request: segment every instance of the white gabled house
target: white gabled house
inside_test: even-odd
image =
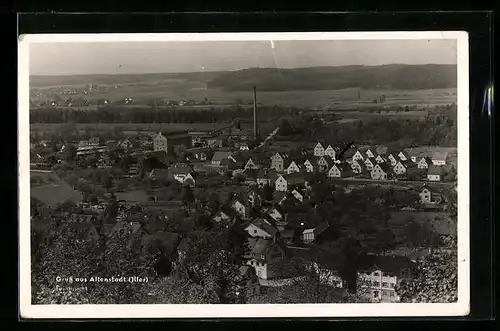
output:
[[[406,173],[407,169],[407,167],[404,161],[398,161],[396,165],[393,168],[393,172],[398,175],[402,175]]]
[[[305,162],[304,160],[304,167],[306,172],[315,172],[317,168],[308,158]]]
[[[376,163],[378,163],[378,164],[387,162],[386,158],[382,155],[381,156],[380,154],[376,156],[375,159]]]
[[[283,175],[279,175],[275,182],[275,189],[276,191],[285,192],[287,191],[287,181]]]
[[[432,161],[433,165],[438,166],[442,166],[446,165],[446,162],[448,157],[448,153],[446,152],[434,152],[432,156]]]
[[[263,219],[257,219],[248,225],[245,229],[245,230],[250,236],[255,238],[270,239],[275,239],[278,232],[278,231],[272,224],[267,221]]]
[[[342,164],[334,164],[330,169],[327,174],[328,177],[333,178],[343,178],[351,176],[353,173],[351,169],[349,164],[345,163],[340,163]]]
[[[441,170],[438,166],[432,165],[428,168],[427,179],[430,181],[441,181]]]
[[[398,156],[398,158],[402,161],[411,161],[411,158],[407,152],[403,151],[399,152],[397,156]]]
[[[417,163],[417,167],[420,169],[428,169],[431,164],[432,166],[432,160],[430,158],[426,157],[422,157]]]
[[[364,163],[368,171],[371,171],[376,164],[377,164],[376,160],[372,157],[370,157],[365,159]]]
[[[251,158],[249,158],[245,164],[244,169],[247,170],[251,169],[254,170],[259,169],[259,167],[255,161]]]
[[[384,180],[388,178],[390,173],[390,169],[388,165],[384,163],[382,163],[374,166],[374,167],[370,173],[372,179],[377,180]]]
[[[399,158],[392,153],[390,154],[389,154],[387,158],[388,158],[389,161],[391,166],[394,167],[397,163],[399,160]]]
[[[329,146],[325,149],[324,154],[325,155],[329,156],[332,160],[335,160],[336,158],[336,152],[333,146],[331,145],[327,145]]]
[[[214,215],[213,219],[214,223],[229,222],[231,219],[231,215],[228,215],[231,213],[221,210]]]
[[[318,171],[322,172],[327,171],[330,167],[330,163],[327,156],[321,156],[318,160]]]
[[[420,203],[425,204],[438,204],[442,202],[443,200],[442,196],[439,193],[435,192],[429,188],[425,186],[419,194],[420,198]]]
[[[361,151],[359,150],[358,149],[354,155],[353,154],[352,160],[355,161],[363,161],[364,159],[364,158]]]
[[[301,170],[301,169],[300,165],[296,163],[296,162],[292,160],[288,166],[285,170],[285,173],[288,174],[294,173],[296,172],[300,172]]]
[[[374,158],[375,156],[375,155],[370,148],[366,150],[366,156],[369,158]]]
[[[353,173],[357,174],[361,174],[363,170],[362,163],[361,163],[362,161],[353,160],[351,164],[351,168]]]
[[[290,193],[299,201],[302,202],[304,202],[304,194],[295,189]]]
[[[246,219],[249,217],[249,209],[240,199],[236,198],[235,197],[231,203],[231,206],[235,212],[239,214],[241,218]]]
[[[321,143],[319,141],[314,148],[313,155],[317,157],[324,156],[325,154],[325,149]]]

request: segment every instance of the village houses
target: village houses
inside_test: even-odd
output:
[[[276,275],[276,272],[272,269],[273,264],[282,260],[285,256],[285,252],[283,248],[279,243],[269,239],[266,239],[250,237],[248,240],[249,253],[245,257],[247,260],[247,265],[253,267],[257,276],[261,279],[265,280]]]
[[[427,175],[427,179],[430,181],[441,181],[441,171],[440,167],[433,165],[431,165],[428,169]]]
[[[428,157],[422,157],[417,163],[417,164],[418,169],[428,169],[431,164],[433,164],[431,159]]]
[[[403,280],[411,276],[414,267],[414,263],[406,257],[394,255],[395,256],[386,256],[368,255],[364,261],[362,261],[362,267],[358,275],[360,279],[360,286],[366,289],[371,300],[375,302],[398,302],[400,299],[396,291],[397,285]]]
[[[446,165],[448,154],[447,152],[434,152],[432,156],[432,161],[433,165],[438,166],[442,166]]]
[[[271,156],[271,163],[270,168],[275,170],[278,172],[283,172],[285,168],[285,160],[287,160],[289,159],[289,155],[285,153],[280,153],[278,152]]]
[[[373,168],[377,163],[374,157],[367,157],[364,162],[365,166],[368,171],[371,171]]]
[[[236,162],[236,160],[233,153],[229,151],[216,151],[213,155],[211,162],[214,165],[221,165],[221,163],[225,160],[231,160],[232,162]]]
[[[388,158],[389,161],[391,166],[393,167],[396,166],[396,165],[399,160],[399,158],[392,153],[390,153],[387,158]]]
[[[317,163],[318,165],[318,171],[320,172],[324,172],[328,170],[330,168],[330,164],[333,164],[334,162],[329,160],[329,157],[327,156],[320,156]]]
[[[311,173],[316,171],[318,167],[317,163],[313,158],[312,160],[314,160],[312,163],[310,159],[306,159],[303,164],[306,172],[307,172]]]
[[[353,173],[351,168],[349,164],[345,163],[340,163],[342,164],[333,164],[329,171],[328,170],[327,176],[331,178],[342,178],[351,177]]]
[[[240,199],[236,197],[235,197],[232,199],[231,206],[238,215],[243,219],[248,219],[250,211],[250,208]]]
[[[289,175],[281,175],[276,179],[275,186],[275,190],[278,191],[286,192],[297,185],[305,185],[305,179],[302,173],[293,173]]]
[[[324,155],[328,156],[333,160],[337,159],[336,158],[336,150],[332,145],[328,145],[324,152]]]
[[[437,204],[441,203],[443,199],[441,194],[434,190],[428,187],[424,186],[419,194],[420,198],[420,202],[423,204]]]
[[[325,149],[321,143],[319,142],[315,145],[314,149],[313,154],[315,157],[321,157],[325,155]]]
[[[386,164],[385,163],[381,163],[374,166],[373,170],[370,173],[372,179],[379,180],[387,180],[391,171],[390,167]]]

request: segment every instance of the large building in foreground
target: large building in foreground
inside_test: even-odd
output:
[[[153,141],[153,151],[164,151],[170,154],[179,154],[184,152],[188,149],[192,147],[192,138],[187,131],[176,132],[164,133],[160,132],[154,136]]]

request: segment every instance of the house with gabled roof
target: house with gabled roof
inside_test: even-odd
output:
[[[234,153],[230,151],[215,151],[210,162],[214,165],[220,165],[223,160],[231,160],[232,162],[236,162],[236,160],[234,158]]]
[[[117,143],[116,147],[119,148],[125,149],[129,149],[133,148],[133,145],[131,141],[127,138],[123,139],[122,139]]]
[[[377,163],[377,161],[372,157],[367,157],[364,162],[365,166],[368,171],[371,171],[373,168]]]
[[[301,236],[302,241],[305,243],[309,243],[313,242],[323,233],[329,228],[329,224],[328,222],[324,222],[313,228],[308,228],[302,231]]]
[[[405,151],[400,151],[397,156],[398,156],[399,160],[404,161],[411,161],[411,158],[409,154]]]
[[[353,173],[356,174],[360,174],[362,173],[364,169],[363,165],[364,165],[363,161],[358,159],[358,160],[353,159],[352,163],[351,164],[351,168]]]
[[[283,219],[284,218],[284,214],[280,207],[276,206],[271,206],[269,207],[264,207],[262,210],[262,214],[263,214],[269,217],[276,222],[277,222]]]
[[[375,302],[398,302],[400,299],[396,290],[401,281],[410,277],[414,270],[415,264],[406,257],[397,255],[387,256],[369,254],[362,259],[361,263],[361,267],[358,275],[361,279],[362,286],[365,287],[371,298]]]
[[[441,193],[436,190],[432,188],[427,186],[423,186],[419,194],[420,198],[420,203],[425,204],[437,204],[442,203],[444,199]]]
[[[319,142],[315,145],[313,152],[313,155],[316,157],[320,157],[325,155],[325,149],[323,145]]]
[[[196,182],[195,179],[195,175],[192,169],[192,167],[186,164],[177,164],[169,168],[169,172],[171,177],[175,180],[182,184],[185,184],[194,187]]]
[[[441,181],[441,168],[438,167],[440,166],[431,165],[428,169],[427,175],[427,179],[430,181]]]
[[[324,152],[324,156],[325,155],[329,156],[332,160],[335,160],[336,156],[336,150],[332,145],[328,145]]]
[[[291,160],[288,166],[285,170],[285,173],[288,174],[304,171],[305,170],[302,164],[294,161],[295,160]]]
[[[359,149],[355,151],[354,155],[352,156],[352,160],[355,161],[359,161],[363,162],[365,158],[365,156],[363,156],[363,149],[359,148]]]
[[[331,166],[330,163],[334,164],[331,162],[328,156],[322,156],[320,157],[319,157],[317,162],[318,166],[318,171],[323,172],[327,171],[330,167]]]
[[[388,154],[387,158],[390,164],[390,166],[394,167],[400,159],[399,158],[396,153],[391,153],[389,154]]]
[[[297,189],[293,189],[291,192],[291,194],[299,201],[303,203],[306,196],[306,192],[305,194],[304,190]]]
[[[275,241],[268,239],[256,238],[250,237],[248,240],[249,253],[243,257],[247,260],[247,265],[253,267],[257,275],[261,279],[266,279],[271,278],[276,274],[273,271],[273,264],[285,258],[285,251],[281,244]]]
[[[408,169],[415,168],[416,168],[416,165],[410,160],[406,160],[408,161],[398,161],[396,165],[396,166],[393,167],[393,172],[398,175],[405,175]]]
[[[285,175],[280,175],[276,181],[275,182],[275,190],[278,191],[287,191],[298,186],[304,186],[306,182],[306,181],[303,174],[301,173],[291,173],[293,174]]]
[[[365,151],[365,154],[368,159],[369,158],[375,158],[376,154],[377,153],[371,150],[373,149],[369,148]]]
[[[333,164],[329,171],[328,170],[327,176],[331,178],[344,178],[352,176],[353,173],[351,168],[350,165],[345,162],[343,163],[337,164]]]
[[[244,166],[245,171],[246,170],[249,169],[253,169],[255,170],[260,168],[259,162],[258,162],[256,157],[249,157],[246,162]]]
[[[433,165],[438,166],[442,166],[446,165],[448,154],[447,152],[434,152],[432,156],[432,161]]]
[[[233,210],[243,219],[247,219],[249,217],[250,209],[243,200],[236,196],[234,196],[231,200],[230,205]]]
[[[236,215],[234,210],[233,209],[226,206],[223,206],[212,218],[213,222],[216,223],[227,223],[231,221],[235,216]]]
[[[289,159],[289,155],[286,153],[280,153],[278,152],[271,156],[271,161],[270,168],[276,170],[277,172],[281,172],[284,171],[285,167],[285,161]]]
[[[416,163],[418,168],[421,169],[428,169],[430,165],[434,164],[433,163],[431,159],[431,158],[425,156],[419,159]]]
[[[372,179],[379,180],[384,180],[388,179],[391,172],[391,169],[389,165],[385,163],[381,163],[374,166],[374,167],[370,173]]]
[[[257,173],[256,179],[256,183],[259,188],[263,188],[266,184],[269,185],[274,186],[275,182],[278,177],[278,176],[277,172],[273,169],[259,169]]]
[[[303,164],[305,171],[310,173],[314,172],[318,169],[318,165],[316,161],[315,160],[311,158],[312,159],[306,159]]]
[[[381,163],[386,163],[387,161],[387,159],[382,155],[380,154],[376,156],[375,159],[376,163],[380,164]]]
[[[276,240],[279,233],[277,228],[270,223],[270,222],[263,218],[258,218],[253,221],[247,226],[246,225],[245,230],[251,237],[258,238]]]

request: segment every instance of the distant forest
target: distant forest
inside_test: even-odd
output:
[[[155,81],[177,80],[181,82],[195,82],[206,84],[207,88],[220,89],[227,91],[249,91],[255,85],[262,91],[331,90],[348,88],[379,89],[418,89],[455,88],[457,84],[457,74],[456,65],[412,65],[393,64],[380,66],[354,66],[318,67],[287,69],[265,68],[253,68],[236,71],[220,72],[166,73],[150,74],[96,75],[54,76],[30,76],[31,87],[95,84],[128,84]]]
[[[358,66],[324,67],[286,69],[254,68],[220,74],[207,83],[207,88],[218,88],[229,91],[240,91],[252,89],[255,84],[262,91],[311,90],[330,90],[359,87],[365,89],[420,89],[453,88],[457,87],[457,74],[455,65],[385,65],[383,66]]]

